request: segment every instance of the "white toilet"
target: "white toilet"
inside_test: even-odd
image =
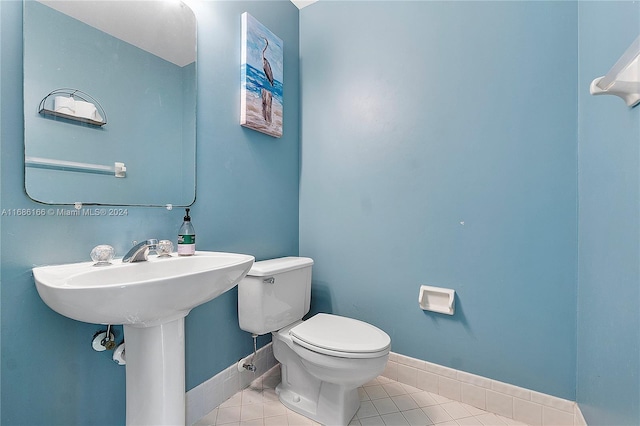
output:
[[[370,324],[354,319],[328,314],[318,314],[302,322],[303,316],[310,310],[312,258],[286,257],[256,262],[248,274],[238,285],[238,304],[240,328],[253,334],[272,333],[274,356],[281,364],[282,381],[276,388],[280,401],[289,408],[324,425],[332,426],[348,424],[361,404],[357,388],[382,373],[387,363],[391,340],[385,332]]]

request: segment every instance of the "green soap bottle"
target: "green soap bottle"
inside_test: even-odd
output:
[[[183,256],[189,256],[195,254],[195,231],[190,219],[189,213],[190,209],[187,207],[185,216],[183,222],[179,230],[178,235],[178,255]]]

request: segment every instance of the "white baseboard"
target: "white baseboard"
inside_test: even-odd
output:
[[[586,421],[580,409],[578,404],[576,403],[574,415],[574,426],[588,426]]]
[[[186,393],[186,424],[191,425],[195,423],[222,403],[243,389],[249,386],[252,381],[264,374],[277,364],[272,352],[272,344],[270,343],[257,351],[256,358],[252,363],[257,367],[255,372],[245,371],[238,371],[237,362]]]
[[[389,361],[383,375],[388,378],[417,388],[441,395],[450,399],[468,404],[483,410],[509,418],[533,426],[588,426],[576,402],[519,387],[513,385],[398,354],[391,352]]]
[[[519,421],[531,426],[588,426],[576,402],[530,390],[502,382],[398,354],[392,352],[383,375],[387,378],[461,402],[465,403],[486,411]],[[258,351],[254,364],[258,367],[255,373],[245,371],[239,372],[236,363],[186,393],[187,424],[192,425],[226,400],[248,386],[251,382],[265,373],[278,364],[273,355],[272,344],[270,343]]]

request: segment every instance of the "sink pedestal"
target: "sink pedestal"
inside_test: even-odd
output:
[[[124,324],[126,368],[126,424],[155,426],[166,425],[185,425],[185,360],[184,317],[156,326],[142,328]]]

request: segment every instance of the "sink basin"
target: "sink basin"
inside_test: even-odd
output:
[[[146,262],[123,263],[118,259],[108,266],[95,266],[90,262],[32,268],[38,292],[45,303],[56,312],[73,319],[90,323],[123,324],[126,349],[126,425],[176,426],[185,424],[185,353],[184,328],[185,318],[192,308],[211,300],[235,286],[249,271],[254,261],[254,256],[240,254],[199,251],[194,256],[150,257]]]
[[[38,292],[43,301],[56,312],[73,319],[90,323],[135,325],[139,327],[153,326],[187,315],[192,308],[211,300],[234,287],[248,272],[254,261],[253,256],[241,254],[199,251],[194,256],[149,257],[148,261],[132,263],[122,263],[120,259],[114,260],[112,265],[98,267],[89,262],[52,266],[35,267],[33,272]]]

